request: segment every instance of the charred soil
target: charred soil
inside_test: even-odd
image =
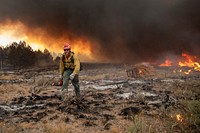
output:
[[[142,132],[199,132],[199,115],[195,116],[194,121],[188,114],[194,112],[188,108],[187,103],[188,102],[196,101],[199,108],[198,112],[200,109],[199,101],[200,97],[200,76],[198,72],[188,76],[184,75],[179,75],[169,74],[170,69],[158,68],[154,68],[154,74],[150,76],[143,76],[138,78],[128,77],[126,69],[122,64],[85,64],[84,70],[80,72],[81,97],[77,99],[75,96],[73,87],[70,83],[68,99],[65,101],[61,101],[61,87],[54,84],[58,81],[59,73],[57,69],[34,69],[9,72],[1,72],[0,85],[0,126],[0,132],[20,132],[24,133],[39,132],[50,133],[57,132],[61,133],[67,132],[72,133],[87,132],[94,133],[103,132],[107,133]]]

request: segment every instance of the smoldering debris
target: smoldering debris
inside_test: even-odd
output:
[[[148,64],[137,64],[133,66],[127,66],[126,70],[128,78],[129,77],[133,77],[138,79],[139,78],[143,78],[153,76],[157,75],[156,74],[156,72],[154,68],[152,68],[154,67]]]

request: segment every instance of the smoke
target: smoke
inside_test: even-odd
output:
[[[51,37],[56,38],[61,36],[65,36],[72,39],[78,37],[84,36],[98,43],[93,43],[92,48],[93,52],[97,59],[105,61],[120,62],[131,62],[150,61],[154,61],[167,53],[171,53],[177,55],[181,55],[182,52],[186,52],[200,57],[200,7],[199,9],[200,1],[198,0],[36,0],[0,0],[0,23],[6,19],[10,19],[14,21],[19,20],[26,24],[28,27],[35,28],[41,28],[47,32]]]

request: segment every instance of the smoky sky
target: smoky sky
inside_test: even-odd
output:
[[[19,20],[31,28],[36,28],[38,27],[42,28],[49,33],[49,35],[55,38],[66,34],[72,38],[84,36],[97,42],[98,42],[98,50],[96,44],[92,45],[92,51],[96,56],[100,58],[118,62],[129,62],[152,61],[162,57],[169,53],[171,54],[180,55],[183,51],[200,57],[200,7],[199,9],[200,0],[0,0],[0,22],[2,22],[6,19]]]

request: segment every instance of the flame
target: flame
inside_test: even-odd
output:
[[[172,64],[172,63],[168,58],[167,60],[166,58],[165,63],[160,64],[159,66],[171,66]]]
[[[165,63],[158,65],[161,66],[171,66],[172,64],[176,64],[177,62],[177,65],[181,67],[185,66],[188,67],[192,68],[194,69],[185,70],[181,69],[177,70],[173,70],[173,73],[180,72],[178,73],[183,73],[187,75],[191,73],[193,71],[191,70],[200,71],[200,63],[196,61],[198,60],[196,56],[192,56],[188,54],[184,53],[182,53],[182,57],[184,58],[178,60],[176,63],[172,62],[170,59],[166,59],[165,62]]]
[[[185,53],[182,53],[182,56],[185,58],[184,61],[180,61],[178,62],[179,66],[182,66],[180,67],[185,66],[194,68],[194,70],[199,71],[200,71],[200,66],[199,62],[194,61],[198,59],[197,58],[196,56],[192,56]]]
[[[200,63],[196,62],[194,64],[194,68],[196,71],[200,71]]]
[[[44,49],[48,49],[50,52],[55,53],[58,55],[59,53],[63,53],[63,44],[67,42],[71,44],[72,48],[72,52],[73,50],[76,54],[77,53],[85,58],[85,60],[94,60],[93,54],[91,49],[91,45],[92,46],[90,41],[83,37],[73,39],[73,40],[66,37],[67,35],[59,37],[58,38],[50,36],[48,33],[41,28],[34,28],[28,27],[21,22],[19,21],[15,21],[15,22],[8,20],[7,19],[4,23],[0,23],[0,46],[6,46],[14,42],[24,41],[28,44],[30,45],[33,50],[39,50],[43,51]]]
[[[176,117],[177,121],[183,122],[181,121],[183,121],[183,117],[179,114],[177,114]]]
[[[187,74],[186,75],[190,74],[191,70],[189,70],[183,73]]]
[[[92,59],[91,54],[92,56],[92,51],[91,53],[92,50],[90,42],[84,39],[82,40],[83,39],[78,39],[72,42],[73,47],[72,45],[72,51],[74,51],[79,54],[83,54],[85,56],[90,57],[90,59]]]

